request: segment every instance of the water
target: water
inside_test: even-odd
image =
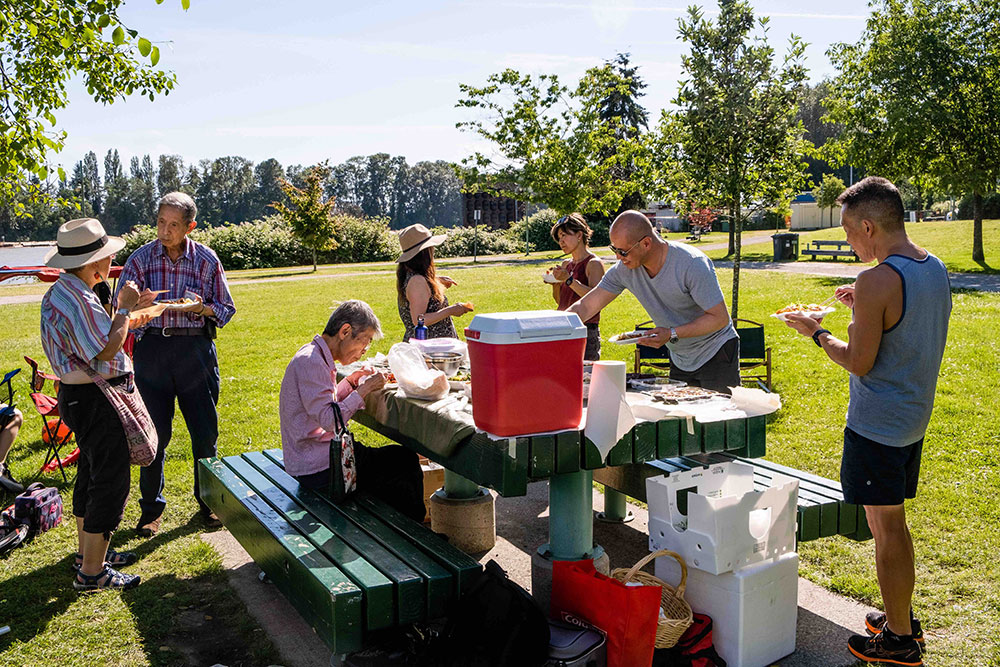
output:
[[[42,265],[45,256],[51,248],[51,245],[38,246],[0,247],[0,266],[8,266],[13,267]],[[0,282],[0,290],[3,286],[30,283],[37,279],[26,277],[17,277]]]

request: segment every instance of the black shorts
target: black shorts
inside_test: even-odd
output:
[[[844,444],[840,475],[845,502],[858,505],[888,506],[903,504],[904,500],[914,498],[916,494],[923,442],[923,438],[913,444],[902,447],[887,446],[864,437],[849,428],[844,429]]]

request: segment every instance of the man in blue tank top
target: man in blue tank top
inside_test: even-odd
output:
[[[855,284],[838,288],[835,296],[853,311],[847,343],[836,338],[816,320],[804,315],[789,315],[788,324],[822,348],[832,361],[848,370],[850,395],[840,475],[846,503],[863,505],[876,544],[876,569],[886,612],[869,614],[865,623],[872,636],[856,635],[849,639],[849,651],[862,661],[921,666],[923,633],[910,608],[915,576],[913,543],[906,522],[904,500],[915,497],[923,440],[933,407],[936,384],[946,341],[951,302],[948,274],[943,262],[908,239],[903,222],[904,208],[897,188],[885,178],[869,177],[846,189],[836,201],[842,205],[841,224],[854,251],[863,262],[878,261],[878,265],[859,274]]]

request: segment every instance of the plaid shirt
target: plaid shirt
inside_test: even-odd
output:
[[[95,358],[107,345],[112,324],[112,320],[96,295],[78,276],[63,272],[43,297],[41,305],[41,340],[44,351],[55,373],[61,377],[79,368],[69,360],[73,355],[106,377],[116,377],[132,372],[131,361],[121,349],[111,361],[100,361]]]
[[[213,250],[186,237],[184,252],[175,263],[170,259],[162,243],[158,239],[142,246],[129,257],[119,279],[119,290],[126,280],[133,280],[141,290],[169,290],[157,298],[168,299],[183,299],[185,291],[191,291],[201,296],[205,305],[213,307],[215,324],[221,327],[228,323],[235,313],[236,308],[230,293],[222,265]],[[206,319],[193,313],[167,310],[146,326],[168,328],[198,328],[204,326]],[[146,328],[134,329],[136,338],[141,338]]]

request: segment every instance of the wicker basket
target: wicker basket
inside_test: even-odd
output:
[[[670,550],[661,550],[652,553],[643,558],[630,569],[617,568],[611,572],[611,577],[623,583],[636,582],[645,585],[662,587],[661,607],[666,617],[658,620],[655,642],[655,648],[672,648],[692,623],[693,617],[691,608],[684,598],[687,575],[687,568],[682,556]],[[670,585],[651,574],[641,571],[644,566],[654,559],[664,555],[673,557],[681,566],[681,579],[676,590]]]

